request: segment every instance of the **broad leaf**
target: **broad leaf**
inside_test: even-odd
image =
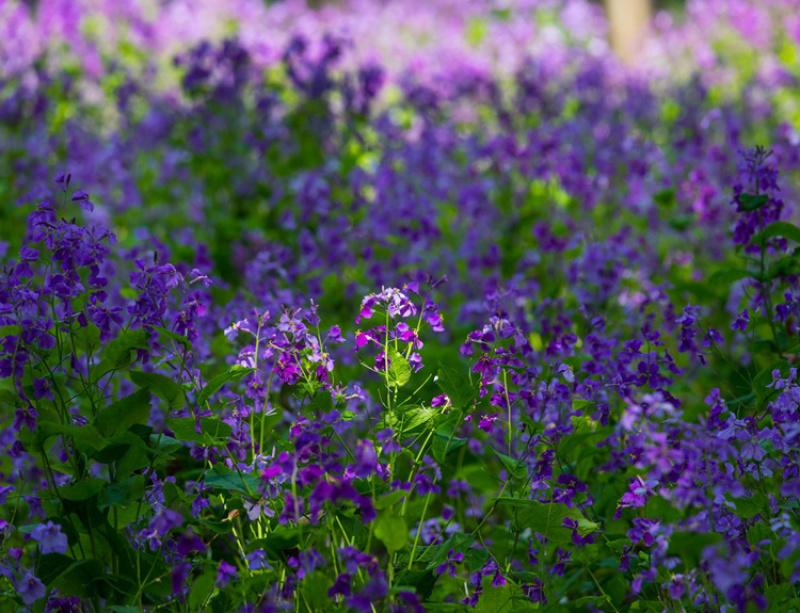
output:
[[[141,388],[149,388],[151,392],[164,401],[173,409],[182,409],[186,400],[184,390],[172,379],[161,374],[141,371],[130,371],[129,374],[132,382]]]
[[[225,385],[229,383],[237,382],[255,370],[251,368],[246,368],[239,365],[234,365],[226,372],[219,375],[210,380],[200,393],[197,400],[197,405],[202,406],[217,392]]]
[[[150,401],[150,392],[148,388],[144,388],[113,403],[99,412],[94,422],[94,426],[103,436],[110,437],[125,432],[134,424],[146,424],[149,418],[151,408]]]
[[[439,367],[437,374],[437,384],[440,388],[448,397],[455,407],[462,410],[468,409],[477,395],[475,390],[468,377],[460,371],[442,364]]]

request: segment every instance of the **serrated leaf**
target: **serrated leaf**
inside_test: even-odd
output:
[[[232,433],[233,429],[230,425],[215,417],[200,417],[200,427],[201,433],[196,432],[196,418],[186,417],[184,418],[176,418],[167,420],[166,424],[169,429],[173,431],[177,440],[187,442],[192,442],[200,444],[206,442],[206,436],[217,441],[223,441],[229,437]]]
[[[746,519],[750,519],[759,514],[769,513],[769,502],[766,496],[760,492],[755,492],[753,496],[749,497],[733,498],[729,499],[734,503],[736,509],[735,512],[739,517]]]
[[[701,558],[704,549],[721,541],[722,535],[715,533],[707,533],[707,534],[683,531],[676,531],[670,537],[667,554],[679,557],[684,561],[688,568],[695,568]]]
[[[226,372],[216,376],[208,382],[198,396],[197,405],[202,406],[210,399],[212,395],[219,391],[225,385],[229,383],[237,382],[255,370],[238,365],[234,365]]]
[[[133,424],[146,424],[149,418],[151,408],[150,401],[150,392],[148,388],[144,388],[113,403],[98,413],[93,425],[104,436],[109,437],[126,432]]]
[[[769,201],[769,197],[763,194],[759,195],[745,194],[744,193],[739,195],[739,203],[743,211],[747,211],[749,212],[754,211],[761,207]]]
[[[189,598],[189,611],[199,611],[213,591],[216,578],[216,572],[214,568],[207,564],[202,574],[193,581],[190,589]]]
[[[375,524],[375,536],[383,542],[389,552],[392,553],[399,550],[406,545],[408,538],[408,528],[404,520],[399,517],[381,516]]]
[[[454,452],[466,444],[467,438],[462,438],[452,435],[454,430],[452,423],[444,423],[434,431],[435,438],[433,439],[432,448],[434,458],[440,463],[444,462],[446,456]]]
[[[118,483],[108,484],[100,493],[98,497],[98,506],[102,509],[111,506],[125,507],[131,504],[135,500],[140,499],[144,494],[144,478],[142,474],[137,474],[124,481]]]
[[[107,483],[104,479],[96,478],[90,478],[74,484],[60,487],[58,493],[61,498],[72,501],[82,501],[90,498],[102,490]]]
[[[402,427],[402,434],[406,434],[417,428],[430,422],[439,412],[429,407],[419,407],[406,411],[403,416]]]
[[[388,385],[392,387],[403,387],[410,379],[412,369],[407,359],[393,348],[389,347],[389,354],[390,364],[388,374]]]
[[[170,407],[175,410],[183,408],[186,400],[184,391],[175,381],[161,374],[141,371],[130,371],[129,374],[132,382],[140,388],[148,388],[155,395],[169,404]]]
[[[189,350],[193,349],[192,343],[185,337],[169,330],[163,327],[157,326],[151,326],[151,328],[161,336],[163,336],[180,344],[187,348]]]
[[[217,464],[213,469],[206,474],[204,480],[205,484],[214,487],[225,490],[235,490],[252,496],[258,489],[260,484],[260,480],[257,476],[244,473],[240,473]]]
[[[39,422],[36,433],[37,439],[40,445],[44,446],[47,440],[52,436],[63,435],[71,438],[77,449],[83,452],[93,452],[103,448],[108,444],[108,440],[102,436],[94,426],[88,425],[84,426],[66,425],[50,422]]]
[[[137,349],[145,350],[149,350],[148,340],[150,335],[143,329],[125,331],[116,338],[106,344],[103,353],[103,359],[109,362],[112,368],[118,369],[129,365],[132,361],[131,353]]]
[[[572,519],[578,523],[578,532],[582,535],[588,534],[598,529],[599,525],[585,519],[577,508],[571,508],[561,503],[543,503],[535,501],[510,498],[499,498],[495,500],[498,505],[517,511],[513,515],[512,528],[516,533],[528,528],[558,544],[569,542],[573,531],[563,525],[563,519]]]
[[[709,284],[720,284],[729,285],[739,280],[747,278],[758,279],[759,275],[758,271],[750,271],[742,269],[726,269],[714,272],[709,279]]]
[[[757,244],[761,244],[770,238],[779,237],[783,237],[798,243],[800,243],[800,228],[791,223],[787,222],[777,221],[767,226],[764,230],[753,237],[752,242]]]
[[[468,377],[458,370],[442,364],[440,364],[437,374],[437,384],[440,388],[448,397],[455,407],[462,410],[468,409],[478,394],[475,390]]]
[[[524,478],[527,473],[527,467],[522,463],[520,463],[515,459],[511,457],[494,450],[495,455],[496,455],[508,472],[513,478],[521,479]]]

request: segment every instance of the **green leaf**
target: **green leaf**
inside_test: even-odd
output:
[[[676,190],[673,188],[669,188],[660,191],[654,194],[653,197],[654,201],[660,206],[667,208],[672,207],[675,203]]]
[[[91,559],[76,561],[62,554],[48,554],[43,556],[37,567],[37,575],[49,589],[57,588],[61,596],[69,596],[92,597],[97,594],[96,580],[105,575],[105,566],[100,560]]]
[[[704,534],[682,531],[678,531],[671,534],[667,554],[670,555],[680,557],[688,569],[696,568],[704,549],[709,546],[714,545],[722,540],[721,534],[711,533]]]
[[[395,490],[383,496],[383,497],[376,501],[375,505],[376,509],[381,510],[391,508],[400,502],[404,498],[409,495],[407,492],[400,490]]]
[[[71,485],[60,487],[58,491],[60,497],[66,500],[73,501],[80,501],[87,500],[102,490],[107,483],[104,479],[96,478],[91,478]]]
[[[150,401],[150,392],[148,388],[143,388],[132,394],[113,403],[100,411],[94,421],[94,425],[103,436],[110,437],[125,432],[135,424],[146,424],[149,418],[151,408]]]
[[[235,471],[216,464],[216,466],[206,474],[204,480],[205,484],[223,490],[235,490],[252,496],[258,489],[260,484],[260,480],[257,476],[245,473],[240,474]]]
[[[668,224],[674,229],[681,232],[686,230],[693,225],[696,218],[695,214],[685,214],[681,215],[677,215],[669,219]]]
[[[768,202],[769,198],[767,195],[758,195],[744,194],[744,193],[739,196],[739,202],[743,211],[747,211],[749,212],[754,211],[761,207]]]
[[[432,592],[436,582],[436,577],[431,570],[413,570],[404,569],[396,576],[393,588],[413,588],[414,592],[424,599],[428,599]],[[467,611],[463,605],[451,605],[456,608],[441,608],[435,605],[448,603],[431,603],[425,602],[425,610]]]
[[[186,401],[184,390],[174,380],[161,374],[139,371],[130,371],[129,374],[132,382],[140,388],[149,388],[151,392],[164,401],[173,409],[182,409]]]
[[[438,414],[438,411],[429,407],[419,407],[406,411],[403,416],[402,427],[402,434],[407,434],[415,429],[428,423]]]
[[[108,440],[102,436],[94,426],[88,425],[84,426],[64,425],[52,422],[39,422],[37,429],[37,439],[40,445],[44,446],[47,440],[52,436],[61,435],[71,438],[77,449],[82,452],[89,453],[96,451],[104,447],[108,444]]]
[[[467,410],[471,405],[477,394],[474,387],[467,376],[459,370],[440,364],[437,374],[436,383],[447,396],[455,407],[462,410]]]
[[[198,434],[195,428],[196,422],[195,418],[187,417],[170,419],[166,421],[167,427],[173,431],[177,440],[186,442],[190,441],[200,444],[208,442],[207,436],[214,441],[223,441],[231,435],[233,430],[230,425],[215,417],[200,417],[200,426],[201,434]]]
[[[100,338],[101,334],[99,328],[94,324],[90,322],[86,326],[82,327],[76,322],[72,325],[71,334],[77,347],[85,352],[94,352],[98,347],[100,343]]]
[[[216,580],[216,571],[212,565],[206,564],[203,573],[193,581],[189,595],[189,611],[199,611],[211,594]]]
[[[149,435],[149,444],[151,449],[155,450],[157,454],[161,455],[170,456],[184,445],[182,442],[172,437],[163,434],[159,437],[156,433]]]
[[[513,516],[512,528],[516,533],[528,528],[556,543],[565,543],[571,541],[572,529],[563,526],[563,520],[569,518],[578,522],[578,533],[582,535],[588,534],[599,529],[599,524],[586,520],[577,508],[571,508],[561,503],[543,503],[534,501],[511,498],[497,498],[496,504],[514,509],[517,511]]]
[[[389,552],[393,553],[406,545],[408,538],[408,529],[405,522],[402,518],[397,517],[381,516],[375,524],[375,536],[383,542]]]
[[[747,278],[752,278],[758,280],[760,274],[756,271],[750,271],[742,269],[725,269],[714,272],[709,279],[709,284],[720,284],[729,285],[739,280]]]
[[[128,365],[133,361],[131,354],[135,349],[149,350],[148,340],[150,335],[143,329],[125,331],[106,345],[103,352],[103,359],[109,363],[112,369],[118,369],[123,368]]]
[[[388,374],[388,385],[392,387],[402,387],[409,381],[411,374],[411,367],[407,359],[390,346],[389,353],[390,364]]]
[[[467,443],[467,438],[462,438],[452,435],[454,428],[451,423],[444,423],[434,431],[435,437],[433,440],[432,447],[434,458],[440,463],[444,462],[446,455],[449,455]]]
[[[251,368],[246,368],[239,365],[234,365],[226,372],[216,376],[208,382],[199,395],[196,404],[200,406],[204,405],[210,398],[214,394],[220,390],[225,385],[229,383],[237,382],[255,370]]]
[[[511,457],[494,450],[495,454],[513,478],[522,479],[527,475],[527,467],[522,463]]]
[[[760,492],[755,492],[753,496],[748,498],[733,498],[729,499],[735,504],[736,509],[735,513],[740,517],[746,519],[750,519],[759,514],[764,514],[769,512],[769,502],[766,496]]]
[[[752,242],[762,245],[765,240],[779,236],[786,238],[795,242],[800,243],[800,228],[791,223],[778,221],[767,226],[764,230],[753,237]]]
[[[153,331],[158,332],[160,336],[163,336],[172,340],[182,345],[189,350],[192,350],[193,347],[191,342],[185,337],[169,330],[163,327],[156,326],[152,326]]]
[[[140,499],[144,494],[144,478],[142,474],[137,474],[124,481],[119,483],[109,484],[103,490],[98,497],[98,506],[102,509],[110,506],[127,507],[134,501]]]
[[[773,264],[772,264],[767,272],[766,277],[767,280],[771,280],[780,275],[785,276],[795,274],[800,270],[800,260],[797,253],[793,253],[781,258]]]

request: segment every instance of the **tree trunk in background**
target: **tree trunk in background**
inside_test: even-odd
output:
[[[633,62],[639,49],[644,29],[651,19],[652,13],[652,5],[651,0],[605,0],[606,10],[610,28],[610,43],[613,50],[624,62],[629,63]]]

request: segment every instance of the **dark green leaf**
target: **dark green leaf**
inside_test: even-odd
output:
[[[217,464],[212,470],[207,473],[204,480],[206,485],[212,486],[227,491],[235,490],[252,496],[257,491],[260,484],[260,480],[257,476],[244,473],[240,473]]]
[[[148,340],[149,336],[147,332],[142,329],[125,331],[115,339],[106,344],[103,353],[103,359],[108,362],[113,369],[118,369],[123,368],[128,365],[133,361],[131,354],[135,349],[149,350]]]
[[[753,237],[752,242],[758,244],[762,244],[767,239],[780,236],[791,240],[800,244],[800,228],[791,223],[778,221],[767,226],[764,230]]]
[[[740,517],[746,519],[750,519],[759,513],[764,514],[769,514],[769,502],[766,496],[760,492],[755,492],[753,496],[745,498],[731,498],[730,500],[734,503],[736,508],[735,513]]]
[[[579,534],[584,535],[600,529],[598,525],[585,519],[577,508],[571,508],[559,503],[543,503],[534,501],[511,498],[499,498],[495,501],[502,507],[506,507],[517,512],[513,516],[512,529],[516,532],[520,532],[527,528],[557,543],[565,543],[570,541],[572,533],[570,528],[564,527],[563,522],[567,518],[577,521]]]
[[[436,460],[441,463],[445,460],[446,456],[457,450],[467,443],[467,439],[458,437],[453,434],[454,429],[452,423],[444,423],[435,430],[432,446],[433,455]]]
[[[726,269],[714,272],[709,279],[709,284],[719,284],[728,285],[742,279],[749,278],[758,279],[759,275],[758,271],[750,271],[742,269]]]
[[[190,589],[189,598],[189,611],[199,611],[210,596],[213,590],[216,579],[216,570],[209,564],[207,564],[202,574],[193,581]]]
[[[109,484],[103,490],[98,497],[98,504],[101,509],[111,506],[127,507],[134,501],[140,499],[144,494],[144,478],[142,474],[137,474],[124,481],[119,483]]]
[[[130,371],[129,375],[133,383],[142,388],[147,388],[158,397],[168,403],[172,409],[182,409],[186,400],[184,390],[172,379],[158,373],[154,373],[139,371]]]
[[[769,198],[767,195],[758,195],[744,194],[744,193],[739,196],[739,202],[743,211],[754,211],[761,207],[768,202]]]
[[[721,541],[723,537],[719,534],[714,533],[704,534],[679,531],[673,533],[670,538],[667,554],[680,557],[689,569],[696,567],[702,555],[704,549]]]
[[[451,368],[445,365],[441,364],[438,369],[436,382],[440,389],[445,393],[456,408],[463,410],[467,410],[471,405],[477,394],[468,377],[459,370]]]
[[[194,417],[168,419],[166,423],[167,427],[175,433],[175,438],[180,441],[189,441],[197,443],[202,443],[207,442],[207,436],[216,441],[221,441],[226,439],[231,435],[233,430],[230,425],[215,417],[200,417],[200,426],[201,434],[198,434],[195,427],[197,422]]]
[[[93,424],[103,436],[110,437],[125,432],[134,424],[146,424],[149,418],[151,408],[150,401],[150,390],[144,388],[112,404],[99,412]]]
[[[157,332],[159,335],[174,341],[178,343],[183,345],[187,350],[192,350],[192,343],[185,337],[169,330],[165,328],[157,326],[152,326],[153,331]]]
[[[87,426],[64,425],[51,422],[40,422],[36,432],[39,443],[44,447],[46,440],[53,436],[62,435],[71,439],[79,451],[88,453],[96,451],[103,448],[108,444],[108,440],[103,437],[94,426],[86,425]]]
[[[107,483],[104,479],[96,478],[91,478],[71,485],[59,487],[58,493],[61,498],[71,501],[82,501],[90,498],[102,490]]]
[[[674,205],[675,201],[676,190],[673,188],[669,188],[660,191],[654,194],[653,198],[656,203],[660,206],[665,208],[669,208]]]
[[[504,466],[508,472],[513,478],[522,479],[526,476],[527,472],[526,466],[515,459],[494,450],[495,454]]]
[[[217,376],[212,379],[208,383],[199,394],[197,402],[197,406],[202,406],[210,399],[212,395],[219,391],[225,385],[229,383],[237,382],[255,370],[251,368],[246,368],[239,365],[234,365],[228,371]]]

